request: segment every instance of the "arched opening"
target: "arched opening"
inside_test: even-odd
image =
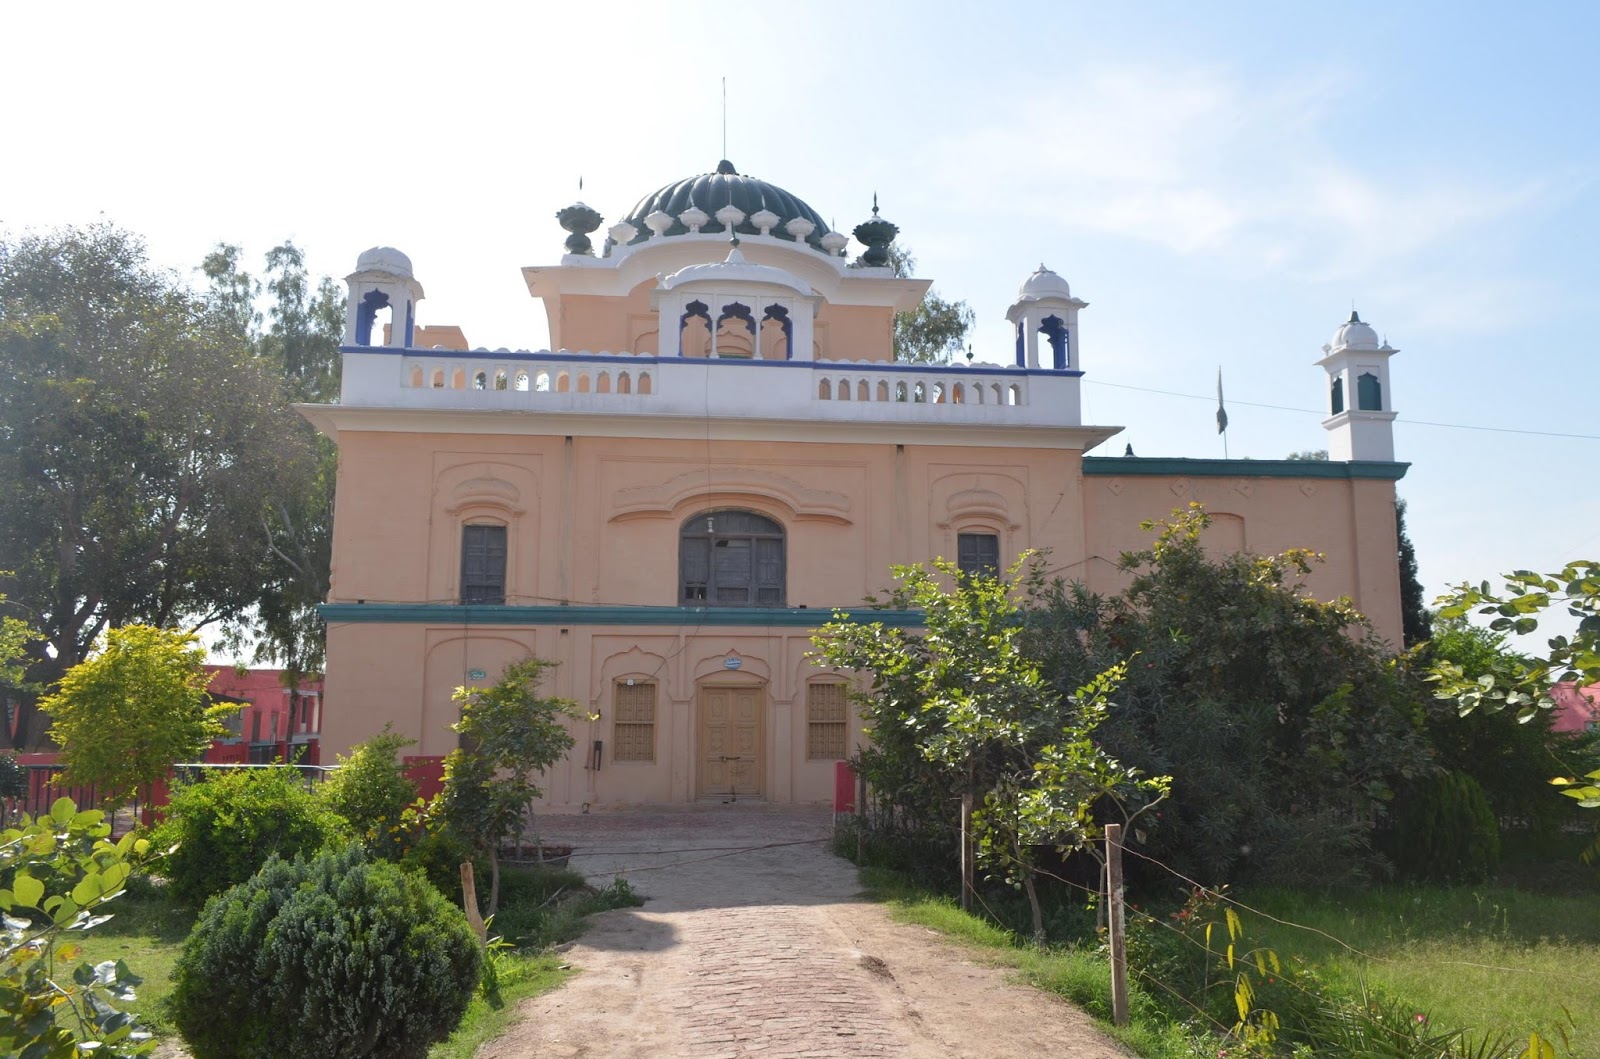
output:
[[[708,306],[697,300],[688,303],[679,321],[679,357],[708,357],[711,346],[711,325]]]
[[[486,372],[482,371],[477,371],[472,378],[472,389],[482,391],[487,390],[488,384],[488,378]]]
[[[1383,409],[1381,383],[1375,375],[1370,373],[1362,373],[1357,380],[1357,406],[1359,410],[1370,411],[1378,411]]]
[[[714,347],[718,359],[753,359],[755,349],[756,329],[750,308],[740,303],[731,303],[722,307],[722,312],[717,319]]]
[[[357,307],[356,336],[356,345],[372,346],[374,334],[382,335],[384,325],[392,323],[393,314],[388,295],[379,291],[370,291],[363,295]]]
[[[519,369],[516,374],[515,379],[515,390],[525,392],[529,390],[530,383],[530,379],[527,371]]]
[[[596,382],[596,393],[607,394],[611,392],[611,381],[609,372],[603,371],[599,373]]]
[[[962,383],[958,382],[952,385],[951,398],[953,404],[964,404],[965,396],[965,391]]]
[[[1012,384],[1009,388],[1007,394],[1007,404],[1014,406],[1018,406],[1022,403],[1020,386],[1016,384]]]
[[[555,381],[555,391],[561,393],[569,392],[571,383],[570,376],[568,371],[562,370],[557,373]]]
[[[466,389],[466,374],[464,369],[459,368],[454,370],[451,376],[451,388],[458,390]]]
[[[1051,314],[1043,319],[1039,328],[1039,333],[1046,336],[1052,352],[1052,367],[1057,370],[1066,370],[1069,365],[1068,333],[1063,321]]]
[[[933,403],[940,404],[946,403],[946,392],[945,385],[941,382],[936,382],[933,387]]]
[[[819,381],[818,390],[818,400],[831,400],[832,396],[832,386],[830,381],[825,378]]]
[[[784,360],[791,359],[793,325],[787,308],[778,304],[766,306],[761,324],[759,340],[761,359],[772,360]]]
[[[923,381],[919,380],[914,383],[912,393],[913,403],[922,403],[926,402],[928,396],[926,384]]]
[[[880,380],[877,384],[877,389],[876,400],[880,402],[887,402],[889,399],[889,392],[887,380]]]
[[[838,399],[842,401],[849,401],[851,398],[851,389],[849,381],[845,379],[840,379],[837,384]]]
[[[578,372],[577,383],[577,392],[582,393],[589,393],[591,389],[591,380],[587,371]]]
[[[424,373],[422,368],[419,366],[411,368],[409,385],[413,388],[422,388],[424,385]]]
[[[494,374],[494,389],[498,391],[503,391],[509,389],[509,381],[507,373],[504,369],[497,369]]]
[[[907,384],[903,381],[897,381],[895,388],[895,402],[906,402],[909,398]]]
[[[985,403],[985,388],[983,384],[979,383],[973,386],[973,391],[976,397],[976,403],[981,405]]]
[[[687,606],[783,606],[786,594],[785,537],[782,525],[753,511],[723,510],[701,513],[684,522],[680,537],[680,602]]]
[[[432,374],[431,383],[431,387],[437,389],[441,389],[445,387],[445,374],[443,369],[436,369]]]
[[[619,372],[617,383],[617,393],[622,394],[631,394],[631,381],[630,374],[626,371]]]
[[[1016,326],[1015,355],[1016,366],[1023,368],[1027,367],[1026,352],[1026,335],[1024,322],[1019,321]]]
[[[860,380],[857,385],[857,400],[861,402],[869,402],[871,398],[870,384],[865,380]]]
[[[1332,382],[1331,391],[1331,409],[1333,414],[1337,415],[1345,410],[1343,379],[1336,376]]]
[[[533,387],[536,392],[550,392],[552,385],[552,379],[548,370],[540,369],[534,377],[534,385]]]
[[[640,372],[638,391],[639,395],[648,395],[652,393],[652,380],[649,372]]]

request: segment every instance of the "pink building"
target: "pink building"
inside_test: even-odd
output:
[[[1325,430],[1305,445],[1330,449],[1331,462],[1094,456],[1121,428],[1082,422],[1079,387],[1094,358],[1078,324],[1086,303],[1052,270],[1018,268],[1022,283],[1006,313],[1016,340],[991,363],[928,365],[894,360],[893,317],[918,305],[931,281],[896,276],[886,262],[897,228],[876,214],[853,230],[861,252],[799,197],[728,164],[648,193],[593,245],[601,214],[580,204],[559,211],[567,252],[554,264],[523,269],[526,288],[547,310],[553,351],[471,350],[459,329],[419,325],[423,289],[406,254],[384,246],[363,252],[351,276],[340,403],[299,409],[340,447],[322,737],[336,753],[392,723],[430,756],[455,746],[453,689],[494,680],[508,662],[531,653],[560,663],[548,687],[594,714],[574,727],[578,750],[544,779],[550,805],[676,802],[727,796],[821,802],[832,796],[834,767],[861,739],[840,675],[820,669],[809,658],[811,631],[837,609],[853,619],[917,623],[917,614],[861,611],[860,600],[887,586],[890,566],[946,556],[968,569],[1004,567],[1024,549],[1047,549],[1054,567],[1100,591],[1119,588],[1115,556],[1149,542],[1139,523],[1197,500],[1213,515],[1212,546],[1266,552],[1304,546],[1327,554],[1308,585],[1320,597],[1349,596],[1396,645],[1401,632],[1394,484],[1407,467],[1394,461],[1388,345],[1353,314],[1319,351],[1308,341],[1307,388],[1324,394]]]
[[[212,677],[208,690],[213,694],[248,703],[226,722],[232,735],[221,743],[246,747],[247,760],[264,763],[279,759],[318,764],[318,744],[321,721],[322,683],[321,679],[304,681],[293,692],[286,686],[282,669],[239,669],[225,665],[206,665]]]
[[[1576,733],[1600,731],[1600,683],[1580,688],[1570,682],[1552,686],[1551,696],[1556,702],[1552,731]]]

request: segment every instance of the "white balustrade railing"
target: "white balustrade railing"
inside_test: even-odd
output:
[[[925,422],[942,420],[1003,424],[1060,426],[1079,425],[1079,373],[982,366],[964,367],[835,360],[795,362],[670,358],[622,353],[515,353],[483,350],[467,352],[350,347],[345,350],[342,403],[357,406],[456,409],[526,409],[730,417]]]

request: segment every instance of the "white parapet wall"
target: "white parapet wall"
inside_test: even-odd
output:
[[[843,360],[801,361],[714,360],[603,353],[514,353],[505,350],[465,352],[349,346],[344,350],[341,403],[348,407],[412,409],[577,412],[750,419],[793,419],[850,422],[950,422],[1027,427],[1081,426],[1080,372],[975,365],[958,367]]]

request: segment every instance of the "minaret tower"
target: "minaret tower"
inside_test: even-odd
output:
[[[1042,264],[1020,287],[1017,301],[1007,310],[1006,318],[1016,326],[1016,366],[1030,369],[1081,370],[1078,349],[1079,339],[1077,313],[1089,303],[1072,296],[1068,282]],[[1042,364],[1040,336],[1045,338],[1046,362]]]
[[[1323,346],[1324,355],[1317,363],[1327,371],[1330,416],[1322,424],[1329,433],[1329,457],[1336,461],[1367,461],[1394,462],[1393,424],[1396,414],[1392,408],[1388,360],[1397,350],[1380,341],[1376,331],[1352,310],[1349,319],[1338,328],[1329,344]]]
[[[346,277],[348,292],[344,345],[368,346],[383,342],[382,334],[374,335],[374,323],[378,313],[385,307],[392,309],[388,345],[409,348],[413,344],[416,305],[424,296],[422,287],[413,276],[411,261],[405,254],[392,247],[374,247],[362,253],[358,259],[357,270]]]

